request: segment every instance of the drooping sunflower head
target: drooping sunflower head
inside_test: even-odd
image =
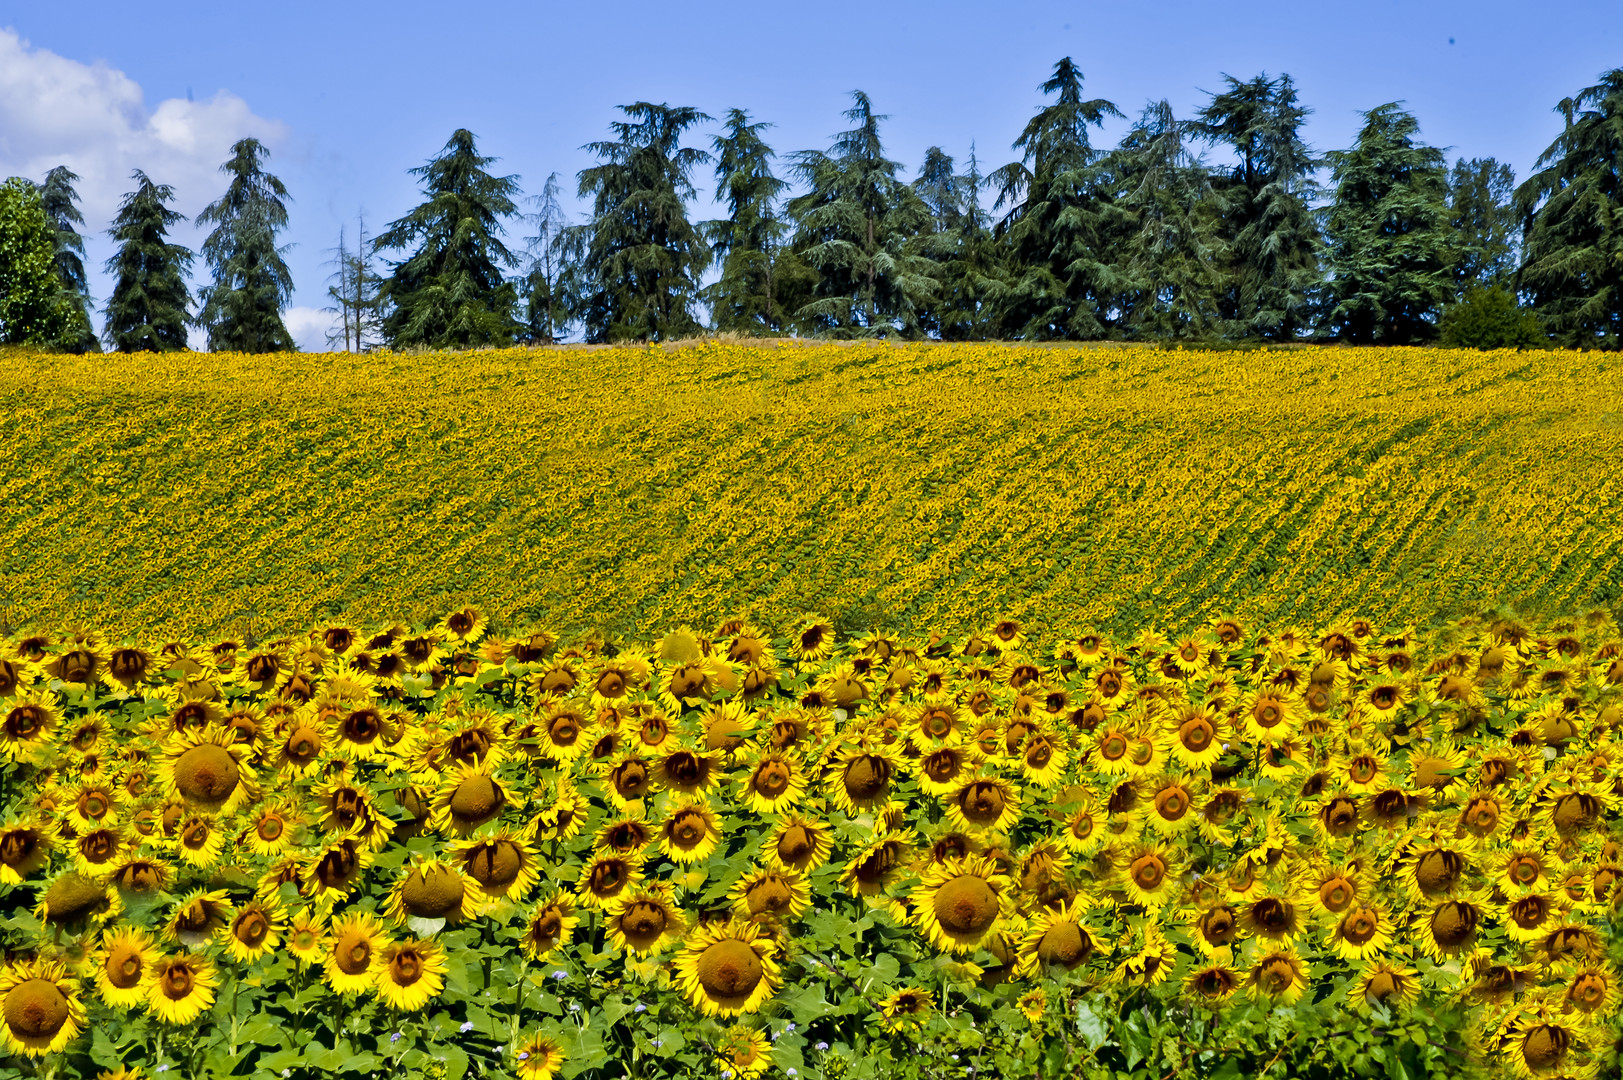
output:
[[[16,1053],[28,1057],[40,1057],[63,1050],[82,1030],[87,1017],[79,996],[79,980],[68,977],[63,963],[41,960],[24,960],[7,964],[0,972],[0,1015],[3,1019],[4,1044]]]
[[[536,884],[540,874],[538,856],[532,845],[518,832],[505,827],[461,842],[453,850],[455,863],[486,899],[522,900]]]
[[[853,896],[880,898],[907,871],[912,835],[910,830],[884,836],[854,854],[841,875],[841,880]]]
[[[736,921],[701,926],[687,938],[675,964],[679,983],[693,1005],[707,1015],[732,1016],[756,1011],[776,990],[781,980],[773,945],[755,923]]]
[[[434,797],[430,822],[433,829],[448,837],[466,837],[480,827],[496,820],[508,806],[514,805],[516,800],[507,787],[488,766],[460,764],[448,770]]]
[[[398,926],[412,919],[445,920],[448,925],[455,925],[477,914],[480,908],[480,890],[463,869],[465,861],[452,862],[423,855],[415,855],[401,871],[389,893],[384,910]]]
[[[1092,929],[1086,924],[1083,907],[1069,902],[1039,911],[1020,941],[1018,966],[1021,974],[1029,976],[1050,970],[1074,970],[1100,949]]]
[[[555,892],[537,903],[526,922],[521,943],[524,953],[533,960],[542,961],[567,944],[579,921],[572,899],[565,893]]]
[[[771,865],[806,875],[827,861],[833,849],[833,832],[828,823],[800,815],[793,815],[783,818],[768,836],[763,848],[767,861]]]
[[[1421,989],[1420,975],[1415,970],[1387,960],[1375,959],[1366,963],[1353,986],[1349,988],[1347,997],[1363,1012],[1379,1004],[1395,1012],[1405,1011],[1418,999]]]
[[[118,901],[109,888],[90,877],[71,870],[56,875],[41,888],[35,914],[43,922],[54,928],[58,927],[71,931],[79,929],[92,922],[107,918],[115,911]]]

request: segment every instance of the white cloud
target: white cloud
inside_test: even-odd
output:
[[[288,134],[284,124],[255,115],[244,100],[223,90],[203,102],[168,98],[149,111],[139,84],[101,61],[89,65],[34,47],[10,28],[0,28],[0,176],[21,175],[37,181],[52,167],[65,164],[82,177],[78,189],[90,234],[105,232],[124,193],[131,189],[130,172],[139,167],[157,183],[172,185],[176,194],[175,208],[191,217],[223,191],[224,178],[218,171],[233,142],[251,135],[273,147]]]
[[[334,327],[337,320],[336,313],[328,312],[315,308],[295,306],[283,310],[283,321],[302,352],[326,352],[335,347],[327,344],[327,335]]]

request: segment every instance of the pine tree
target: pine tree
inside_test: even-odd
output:
[[[498,159],[478,154],[474,133],[458,128],[437,157],[409,171],[423,180],[426,201],[387,227],[374,241],[374,250],[411,250],[405,260],[390,264],[392,272],[382,285],[381,295],[387,311],[383,324],[383,338],[395,349],[416,346],[447,348],[510,344],[522,330],[515,317],[517,287],[503,277],[502,268],[514,268],[517,260],[501,241],[502,219],[518,213],[512,197],[518,192],[517,176],[495,177],[485,169]]]
[[[1453,255],[1453,275],[1458,298],[1474,287],[1493,289],[1510,282],[1516,270],[1518,219],[1514,203],[1515,180],[1512,168],[1491,158],[1457,161],[1449,177],[1448,190],[1450,245]]]
[[[115,255],[106,262],[106,271],[114,277],[114,288],[107,307],[104,339],[111,348],[123,352],[186,350],[189,296],[185,278],[195,256],[185,247],[166,242],[168,229],[186,218],[166,205],[175,198],[171,186],[154,184],[142,171],[132,173],[138,189],[125,195],[109,234],[119,246]]]
[[[555,172],[548,176],[541,194],[531,199],[538,211],[531,217],[538,232],[526,241],[531,265],[521,286],[527,339],[533,344],[552,345],[565,332],[569,319],[568,303],[563,291],[564,253],[564,231],[568,226],[568,219],[559,199],[561,189],[560,176]]]
[[[706,152],[680,145],[683,133],[694,124],[713,119],[693,108],[638,102],[618,108],[631,119],[610,124],[618,140],[588,144],[602,163],[578,173],[579,196],[594,199],[590,226],[576,226],[582,249],[577,315],[585,326],[587,341],[664,340],[696,334],[701,328],[692,311],[698,300],[700,278],[711,257],[699,230],[688,218],[686,201],[696,194],[690,178],[694,168],[711,160]]]
[[[711,309],[714,329],[755,334],[781,331],[789,327],[791,308],[785,308],[784,297],[805,303],[807,287],[813,277],[784,242],[791,229],[779,212],[778,199],[788,184],[773,174],[771,164],[775,155],[760,133],[773,125],[765,122],[750,123],[747,111],[731,108],[725,118],[725,134],[713,138],[717,198],[727,206],[728,217],[701,225],[721,277],[701,293]]]
[[[930,147],[913,188],[929,209],[931,225],[920,249],[938,265],[936,298],[920,315],[921,325],[944,340],[983,340],[996,334],[995,311],[991,303],[1001,280],[1000,247],[992,235],[989,218],[981,204],[980,193],[986,182],[980,171],[976,149],[971,145],[968,173],[956,173],[953,158],[938,147]]]
[[[56,349],[67,348],[77,337],[77,318],[82,312],[75,298],[63,288],[54,266],[58,243],[55,226],[45,211],[39,190],[29,180],[13,176],[0,186],[0,343],[31,345]]]
[[[1013,145],[1024,157],[992,172],[990,179],[999,192],[993,209],[1009,207],[994,232],[1009,245],[1012,262],[1009,281],[999,292],[1000,321],[1004,335],[1035,339],[1098,339],[1111,333],[1118,297],[1125,284],[1116,268],[1114,222],[1120,221],[1109,210],[1088,128],[1101,126],[1107,116],[1124,116],[1114,104],[1104,99],[1082,99],[1083,76],[1070,57],[1064,57],[1039,90],[1057,99],[1037,111]]]
[[[1329,153],[1335,197],[1326,214],[1325,232],[1329,246],[1328,327],[1339,338],[1354,344],[1411,344],[1435,337],[1437,314],[1454,293],[1448,245],[1447,177],[1442,151],[1417,143],[1418,121],[1395,102],[1364,112],[1365,123],[1354,149]]]
[[[265,172],[260,164],[270,151],[252,137],[239,140],[231,148],[232,157],[220,167],[231,179],[225,195],[198,214],[197,224],[216,226],[202,244],[202,253],[212,273],[213,283],[199,290],[200,311],[195,322],[207,332],[210,350],[255,353],[297,350],[280,314],[292,297],[292,277],[283,257],[288,247],[277,248],[276,234],[287,226],[287,190],[278,178]]]
[[[1217,235],[1217,209],[1205,167],[1187,147],[1186,138],[1195,126],[1175,119],[1170,104],[1165,100],[1148,105],[1113,156],[1112,175],[1117,186],[1116,205],[1132,217],[1130,232],[1121,248],[1121,271],[1126,283],[1122,322],[1132,336],[1170,339],[1213,336],[1220,315],[1216,305],[1221,285],[1221,241]]]
[[[1299,105],[1293,81],[1287,74],[1271,80],[1265,73],[1243,83],[1225,74],[1228,90],[1216,95],[1199,116],[1203,133],[1209,140],[1225,142],[1236,151],[1237,163],[1228,175],[1215,178],[1214,189],[1221,212],[1219,235],[1227,252],[1223,265],[1226,279],[1218,294],[1217,307],[1232,336],[1290,341],[1312,326],[1315,298],[1322,284],[1322,241],[1312,205],[1319,193],[1314,175],[1320,165],[1299,132],[1311,110]]]
[[[1557,107],[1566,115],[1566,127],[1534,164],[1537,171],[1516,190],[1515,200],[1523,222],[1523,260],[1516,278],[1517,289],[1530,297],[1545,326],[1559,344],[1569,347],[1623,348],[1623,168],[1623,71],[1621,67],[1601,74],[1600,81]]]
[[[795,154],[794,172],[809,190],[789,203],[789,211],[796,224],[794,248],[819,274],[814,299],[800,308],[795,317],[814,329],[840,337],[923,336],[920,314],[936,296],[938,266],[924,253],[920,237],[929,235],[930,210],[914,189],[899,178],[900,164],[885,158],[878,124],[887,117],[874,113],[871,101],[863,91],[852,91],[853,107],[843,114],[857,126],[836,136],[830,152],[804,151]]]
[[[382,279],[373,268],[371,251],[366,234],[364,214],[358,218],[357,242],[353,250],[348,246],[345,229],[341,227],[339,242],[332,264],[336,271],[329,277],[328,296],[336,306],[323,309],[326,313],[339,315],[339,323],[326,334],[328,346],[341,345],[345,352],[365,352],[381,344],[379,295]]]
[[[48,172],[40,189],[43,208],[54,227],[56,238],[55,271],[63,288],[72,300],[76,313],[75,326],[63,340],[64,347],[73,352],[100,351],[100,346],[91,324],[92,301],[84,261],[85,254],[84,239],[76,227],[84,227],[85,221],[77,206],[79,197],[73,184],[81,178],[65,166],[57,166]]]

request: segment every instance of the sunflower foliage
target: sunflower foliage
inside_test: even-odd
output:
[[[25,629],[0,641],[0,1039],[0,1076],[61,1075],[559,1077],[1412,1076],[1592,1077],[1617,1075],[1623,635],[1605,612],[1531,626],[1501,615],[1457,620],[1426,634],[1362,620],[1263,629],[1222,617],[1176,637],[1080,630],[1039,641],[1012,617],[961,637],[869,634],[846,640],[816,614],[776,637],[741,615],[702,632],[680,625],[653,641],[564,640],[544,626],[500,633],[471,606],[429,624],[325,625],[279,640],[145,643]]]

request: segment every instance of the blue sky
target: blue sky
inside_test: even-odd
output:
[[[592,161],[581,145],[605,137],[617,105],[640,99],[695,106],[716,117],[736,105],[777,126],[768,135],[780,153],[827,145],[854,88],[865,89],[888,120],[883,129],[892,156],[914,173],[927,147],[937,143],[962,161],[974,139],[984,168],[1011,160],[1010,143],[1041,100],[1037,88],[1060,56],[1072,55],[1085,74],[1088,94],[1109,98],[1133,118],[1149,100],[1167,97],[1180,117],[1192,114],[1229,75],[1290,72],[1313,113],[1306,134],[1317,150],[1345,148],[1357,132],[1359,111],[1400,99],[1419,117],[1422,138],[1456,156],[1495,156],[1524,176],[1559,128],[1553,105],[1623,62],[1623,27],[1614,1],[1576,0],[1562,5],[1446,0],[1372,0],[1360,5],[1053,2],[828,2],[812,5],[618,3],[612,4],[287,1],[273,6],[175,0],[160,10],[112,2],[7,3],[0,7],[0,174],[34,175],[64,159],[84,174],[90,228],[103,230],[134,166],[176,186],[179,208],[192,215],[220,192],[216,168],[234,138],[255,133],[274,149],[270,165],[292,191],[289,261],[298,287],[290,322],[304,347],[320,345],[328,250],[361,207],[377,227],[413,206],[418,190],[406,170],[436,153],[456,126],[470,127],[501,172],[519,174],[528,195],[555,169],[568,179]],[[90,252],[98,266],[111,249],[98,237]],[[1100,142],[1114,143],[1128,122],[1108,126]],[[110,286],[99,275],[92,287],[103,300]],[[714,124],[692,139],[706,149]]]

